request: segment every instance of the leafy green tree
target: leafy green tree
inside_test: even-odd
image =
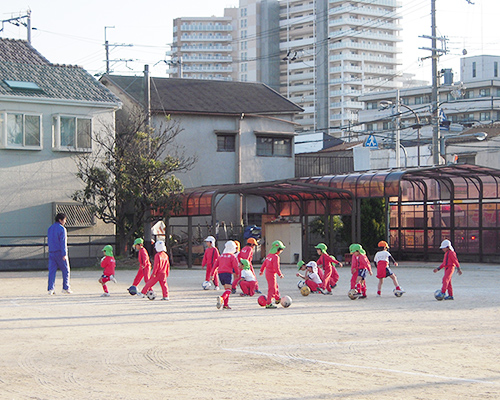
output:
[[[189,170],[196,160],[183,154],[182,149],[175,145],[175,138],[182,132],[178,123],[165,116],[163,122],[153,129],[147,123],[148,119],[143,110],[137,109],[130,111],[117,113],[116,126],[116,136],[111,125],[92,138],[96,144],[94,152],[77,157],[78,177],[84,184],[84,188],[73,193],[73,199],[91,207],[98,218],[107,223],[115,224],[117,232],[117,254],[123,254],[126,244],[130,242],[132,237],[142,230],[145,223],[149,223],[156,218],[167,217],[179,207],[178,195],[183,189],[181,182],[173,175],[177,172]],[[165,215],[159,216],[151,211],[163,210]]]

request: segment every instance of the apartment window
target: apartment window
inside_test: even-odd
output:
[[[4,112],[0,114],[0,123],[1,145],[6,148],[41,149],[41,115],[17,113],[10,113]]]
[[[241,17],[243,17],[247,16],[247,8],[241,8]]]
[[[491,120],[490,112],[481,112],[480,115],[480,121],[487,121]]]
[[[244,39],[247,37],[247,32],[246,30],[242,30],[241,33],[241,38]]]
[[[217,133],[217,152],[235,152],[235,141],[236,133],[230,134]]]
[[[374,129],[374,125],[373,123],[370,123],[366,124],[366,130],[369,131],[373,131]]]
[[[247,19],[242,19],[240,25],[241,23],[241,28],[246,28],[247,26]]]
[[[472,77],[475,78],[476,76],[476,62],[473,62],[472,65]]]
[[[288,137],[284,137],[266,136],[262,135],[257,137],[257,156],[268,156],[287,157],[291,157],[292,153],[292,139]]]
[[[52,126],[53,138],[53,147],[57,150],[67,150],[90,151],[92,147],[91,143],[92,133],[92,123],[90,118],[56,115],[53,118]]]
[[[369,110],[374,110],[378,109],[378,102],[374,101],[376,102],[367,102],[366,105],[366,109]]]
[[[498,77],[498,62],[495,61],[494,64],[494,77]]]
[[[488,88],[486,89],[480,89],[479,94],[480,97],[485,97],[490,96],[490,89]]]
[[[409,97],[403,97],[402,99],[401,97],[402,104],[407,105],[409,105],[410,101],[409,102]]]
[[[423,104],[423,96],[418,96],[416,97],[415,98],[415,104]]]
[[[464,95],[464,99],[469,99],[473,98],[474,94],[473,90],[470,90],[466,91]]]

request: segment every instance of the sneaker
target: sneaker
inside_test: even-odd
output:
[[[256,291],[255,289],[255,293],[259,294],[263,294],[262,293],[261,291],[257,289]]]
[[[236,294],[236,289],[231,289],[231,294]]]
[[[219,286],[215,286],[214,289],[214,290],[219,291],[220,289],[220,287]]]
[[[368,297],[366,295],[362,295],[357,298],[364,299]]]
[[[162,297],[161,300],[165,301],[169,301],[169,297]]]
[[[222,307],[223,303],[224,302],[222,297],[220,296],[218,296],[217,298],[217,302],[216,306],[218,310],[219,309]]]
[[[110,278],[110,280],[114,282],[116,285],[117,281],[115,277],[114,276],[114,275],[111,275]]]
[[[323,294],[326,295],[332,295],[332,292],[330,291],[324,291]]]
[[[110,294],[105,292],[105,293],[102,294],[101,297],[110,297]]]
[[[444,300],[454,300],[454,297],[449,295],[445,297],[444,296]]]
[[[322,288],[318,288],[318,292],[323,293],[321,294],[325,294],[326,291]]]
[[[63,289],[62,292],[64,294],[71,294],[74,292],[69,288],[67,289]]]
[[[268,304],[264,307],[267,309],[276,309],[277,307],[275,305],[271,304]]]
[[[48,290],[48,295],[50,296],[51,295],[55,295],[56,293],[54,289],[50,290]]]
[[[223,309],[231,309],[231,307],[229,306],[223,306]]]
[[[138,292],[137,295],[138,298],[145,298],[146,297],[142,292]]]
[[[241,293],[240,296],[243,297],[247,297],[250,295],[244,294],[246,293]]]

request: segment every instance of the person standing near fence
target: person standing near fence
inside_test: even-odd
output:
[[[48,295],[55,295],[55,281],[57,270],[60,269],[63,277],[63,288],[62,293],[67,294],[73,293],[70,287],[70,267],[67,246],[67,232],[65,226],[67,218],[64,213],[58,213],[55,218],[55,222],[48,229],[47,237],[48,237],[49,258],[48,273]]]

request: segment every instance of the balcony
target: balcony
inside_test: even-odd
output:
[[[201,25],[187,24],[183,24],[179,27],[181,31],[202,31],[206,32],[211,31],[232,31],[233,29],[232,25],[215,25],[205,24]]]
[[[388,46],[371,44],[355,42],[337,42],[329,44],[329,50],[338,49],[356,49],[370,51],[375,51],[388,53],[392,53],[396,54],[401,53],[402,49],[397,46]]]
[[[185,72],[220,72],[231,73],[233,70],[232,66],[210,66],[206,65],[198,66],[184,65],[182,69],[184,73]]]
[[[183,55],[182,57],[182,61],[185,62],[232,62],[232,57],[230,56],[218,56],[210,55],[206,54],[208,55],[197,56],[193,55]]]
[[[197,41],[195,42],[204,41],[216,42],[219,41],[231,41],[232,39],[232,35],[210,35],[196,34],[198,35],[193,34],[189,35],[188,34],[184,35],[184,33],[180,38],[181,43],[182,42],[191,41]]]
[[[172,51],[175,55],[179,52],[183,53],[184,52],[203,52],[207,51],[214,52],[231,52],[232,50],[232,46],[230,45],[210,46],[198,45],[185,45],[183,44],[180,48],[178,47],[174,47]]]
[[[379,6],[399,7],[397,8],[402,7],[402,1],[398,0],[360,0],[356,2],[359,3],[365,3],[369,5],[374,6],[381,5]],[[329,0],[329,4],[341,4],[345,3],[345,0]]]
[[[383,21],[370,20],[362,19],[358,19],[349,17],[343,18],[333,19],[329,21],[329,27],[342,26],[358,26],[362,27],[368,24],[373,29],[377,28],[391,30],[401,30],[403,29],[401,25],[390,23]]]
[[[348,60],[363,61],[367,61],[379,63],[386,63],[396,65],[402,64],[402,59],[394,57],[393,58],[382,55],[373,56],[360,54],[336,54],[334,55],[330,55],[329,58],[330,61]]]

